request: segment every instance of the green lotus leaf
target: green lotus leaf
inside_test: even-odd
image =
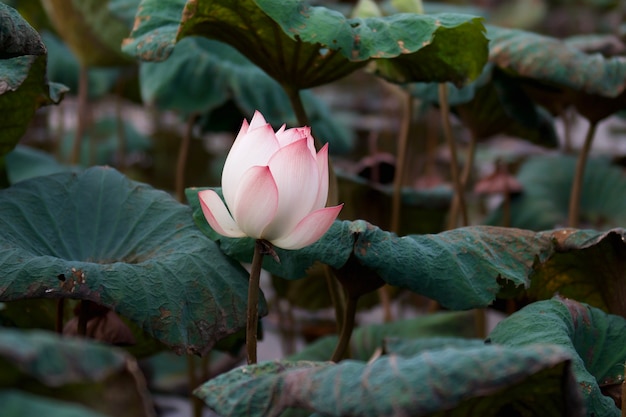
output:
[[[548,83],[557,86],[567,87],[573,90],[610,97],[615,97],[621,94],[626,87],[626,57],[616,57],[606,58],[599,54],[587,54],[561,40],[554,38],[526,31],[493,27],[488,27],[488,36],[491,40],[489,60],[502,68],[510,70],[521,76]]]
[[[370,363],[348,360],[336,364],[328,362],[297,362],[277,361],[239,368],[219,376],[201,386],[194,392],[211,408],[221,415],[279,416],[287,407],[313,411],[325,416],[410,416],[463,415],[499,416],[519,415],[536,416],[582,416],[581,399],[574,382],[568,355],[563,349],[549,345],[534,345],[521,348],[494,346],[451,347],[428,350],[410,357],[392,355],[384,356]]]
[[[324,7],[312,7],[298,0],[242,0],[235,2],[223,0],[209,0],[188,2],[183,10],[181,0],[158,1],[144,0],[137,14],[135,27],[129,38],[124,41],[124,51],[143,60],[164,60],[172,51],[174,43],[187,36],[203,36],[230,44],[281,84],[295,90],[304,89],[327,83],[342,77],[363,66],[369,61],[374,61],[379,75],[397,82],[425,80],[432,81],[450,81],[461,84],[479,75],[487,57],[487,44],[481,19],[460,14],[443,14],[435,16],[412,14],[400,14],[383,18],[348,19],[340,13]]]
[[[3,22],[0,26],[0,59],[6,59],[26,55],[46,55],[46,48],[41,39],[37,31],[13,8],[3,3],[0,3],[0,22]]]
[[[245,326],[245,311],[247,292],[247,272],[237,263],[224,256],[216,245],[194,227],[189,208],[178,203],[166,193],[129,180],[113,169],[96,167],[79,174],[61,173],[20,182],[0,192],[0,209],[3,215],[0,221],[0,302],[32,298],[70,298],[91,301],[110,308],[135,323],[149,334],[179,352],[205,353],[219,340]],[[261,309],[264,315],[266,305],[262,302]]]
[[[626,321],[623,317],[607,314],[600,310],[576,301],[562,298],[555,298],[550,300],[542,301],[531,304],[499,323],[490,335],[491,342],[513,347],[532,346],[537,343],[551,343],[559,346],[568,352],[572,360],[572,368],[578,384],[579,390],[586,402],[587,416],[596,416],[617,417],[621,415],[613,400],[600,392],[600,385],[615,383],[621,384],[624,374],[624,363],[626,359]]]
[[[526,288],[529,284],[528,278],[536,259],[543,261],[552,253],[552,237],[525,230],[484,226],[476,226],[457,229],[437,234],[399,236],[385,231],[362,220],[342,221],[337,220],[320,240],[311,245],[296,251],[288,251],[276,248],[281,264],[268,257],[264,261],[264,268],[274,274],[287,279],[298,279],[303,277],[314,262],[319,261],[336,269],[343,267],[349,260],[372,271],[388,284],[413,291],[433,299],[450,309],[465,309],[489,306],[503,288]],[[187,198],[194,212],[194,219],[200,229],[219,244],[222,251],[240,261],[250,262],[253,251],[253,240],[249,238],[236,239],[223,237],[212,230],[204,218],[197,195],[199,188],[186,189]]]
[[[520,77],[526,93],[554,114],[560,114],[566,107],[573,105],[588,120],[596,122],[626,107],[626,57],[622,56],[605,57],[599,53],[588,54],[562,40],[521,30],[488,27],[488,36],[491,40],[489,60],[501,68]]]
[[[13,58],[0,60],[0,160],[7,153],[11,151],[24,134],[36,110],[45,105],[59,103],[67,89],[64,85],[49,83],[46,77],[46,55],[26,55]]]

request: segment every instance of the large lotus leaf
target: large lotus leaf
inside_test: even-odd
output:
[[[580,395],[575,386],[568,355],[563,349],[549,345],[537,345],[520,348],[489,346],[458,348],[452,347],[429,350],[410,357],[384,356],[370,363],[348,360],[335,364],[327,362],[268,362],[236,369],[211,380],[194,392],[220,415],[277,416],[286,408],[293,407],[317,412],[325,416],[436,416],[440,415],[459,416],[473,415],[496,416],[524,415],[531,416],[582,416]]]
[[[10,390],[0,390],[0,404],[2,404],[3,415],[9,417],[39,417],[43,415],[50,417],[104,417],[105,415],[87,408],[83,406],[30,394],[20,391],[8,389]]]
[[[143,100],[162,109],[178,111],[185,117],[194,113],[206,113],[214,110],[232,99],[243,114],[252,115],[256,109],[261,109],[267,121],[277,126],[284,124],[293,125],[297,124],[297,120],[284,90],[278,83],[231,46],[223,43],[201,37],[194,36],[180,39],[168,60],[159,63],[145,62],[140,65],[140,78],[141,92]],[[352,140],[350,132],[335,120],[326,106],[310,92],[302,92],[304,104],[316,137],[320,139],[322,143],[331,142],[330,148],[332,153],[345,153],[352,148]]]
[[[128,33],[128,28],[125,22],[110,12],[106,1],[96,0],[41,0],[44,8],[56,30],[68,45],[83,66],[115,66],[126,65],[132,62],[120,49],[121,42]]]
[[[552,118],[547,112],[535,104],[521,89],[514,79],[506,75],[490,63],[484,67],[481,75],[478,79],[463,87],[459,88],[449,83],[448,88],[448,102],[452,109],[460,118],[476,139],[485,139],[498,134],[506,134],[548,147],[555,147],[559,144]],[[414,83],[404,86],[408,91],[425,104],[431,104],[439,105],[438,83]]]
[[[48,61],[47,70],[48,78],[65,85],[69,87],[73,94],[77,94],[78,90],[79,69],[79,63],[71,49],[60,39],[50,32],[46,31],[42,33],[42,38],[48,50]],[[114,86],[119,77],[121,72],[119,68],[89,68],[88,75],[88,95],[90,99],[96,99],[100,98],[109,92]]]
[[[526,79],[525,88],[533,98],[556,114],[560,112],[569,105],[574,105],[580,113],[590,120],[598,121],[619,110],[626,107],[626,56],[605,57],[599,53],[588,54],[558,39],[525,31],[492,27],[488,27],[488,36],[491,40],[489,60],[504,69]]]
[[[372,324],[355,328],[351,337],[349,350],[351,358],[364,361],[368,361],[374,354],[376,350],[385,347],[385,351],[389,352],[385,342],[388,338],[423,338],[451,336],[470,338],[476,336],[476,331],[473,312],[441,312],[415,318],[395,321],[391,323],[377,324]],[[309,360],[324,361],[330,358],[339,338],[335,334],[317,340],[295,354],[290,356],[288,360]]]
[[[558,86],[568,87],[573,90],[610,97],[615,97],[622,93],[626,87],[626,57],[614,57],[606,58],[599,54],[587,54],[561,40],[521,30],[488,27],[488,36],[491,40],[490,47],[490,61],[502,68],[509,69],[522,76]]]
[[[9,59],[0,59],[0,159],[16,145],[26,130],[35,112],[39,107],[50,104],[58,104],[68,88],[59,84],[49,83],[46,77],[46,55],[27,55]]]
[[[621,317],[607,314],[600,310],[573,300],[557,298],[533,303],[514,314],[497,325],[490,335],[490,340],[495,343],[518,347],[542,343],[550,343],[558,345],[567,350],[572,358],[572,368],[587,406],[587,416],[621,416],[620,411],[609,397],[602,395],[599,385],[622,382],[624,375],[624,364],[626,360],[626,321]]]
[[[166,193],[129,180],[113,169],[96,167],[79,174],[63,173],[23,181],[0,192],[0,211],[4,214],[0,220],[0,302],[29,298],[70,298],[88,300],[111,308],[135,323],[151,335],[178,351],[206,353],[216,341],[244,327],[246,320],[247,273],[239,264],[224,256],[216,245],[197,230],[193,223],[190,210],[177,202]],[[261,304],[262,315],[266,307]]]
[[[25,20],[21,16],[15,9],[3,3],[0,3],[0,39],[0,59],[12,58],[25,55],[45,55],[46,49],[37,31]]]
[[[227,0],[209,0],[188,2],[182,14],[181,0],[160,1],[144,0],[137,14],[135,27],[129,38],[124,41],[123,50],[143,60],[162,60],[169,56],[175,42],[187,36],[199,35],[225,42],[233,46],[280,83],[292,89],[304,89],[331,82],[346,75],[370,61],[375,61],[380,74],[397,82],[425,80],[434,81],[450,81],[461,84],[477,76],[486,60],[487,50],[481,18],[455,14],[445,14],[434,16],[406,14],[378,18],[348,19],[340,13],[323,7],[311,7],[298,0],[242,0],[235,2]]]
[[[43,151],[22,145],[17,145],[13,150],[6,155],[6,163],[9,180],[11,184],[27,179],[35,177],[73,170],[77,172],[77,169],[60,164],[52,155]]]
[[[55,333],[40,331],[23,331],[15,329],[0,329],[0,361],[3,371],[0,377],[0,387],[9,388],[18,386],[23,390],[63,400],[81,403],[90,408],[110,416],[154,416],[145,381],[134,359],[120,350],[84,339],[62,338]]]
[[[546,299],[558,294],[584,302],[611,313],[626,317],[626,289],[624,282],[626,275],[626,229],[615,229],[605,232],[586,230],[563,229],[562,231],[543,232],[554,240],[554,252],[548,259],[535,265],[528,295],[536,299]]]
[[[448,309],[465,309],[488,306],[503,287],[527,287],[535,259],[542,261],[552,253],[552,242],[549,236],[526,230],[485,226],[465,227],[437,234],[399,236],[385,231],[362,220],[350,221],[335,221],[327,233],[316,243],[296,251],[275,249],[282,263],[277,263],[268,256],[263,267],[276,275],[289,279],[302,278],[313,263],[319,261],[337,269],[347,265],[349,259],[372,271],[390,285],[408,289],[438,301]],[[253,240],[249,238],[236,239],[223,237],[212,230],[204,218],[197,196],[199,188],[189,188],[187,192],[187,198],[194,211],[194,219],[201,230],[218,243],[225,253],[241,261],[250,262],[253,251]]]
[[[519,170],[517,178],[524,188],[523,194],[513,197],[510,207],[510,226],[534,230],[548,230],[567,224],[570,195],[576,163],[576,157],[560,155],[548,155],[546,156],[535,156],[526,161]],[[626,225],[626,180],[621,169],[611,165],[607,158],[591,158],[587,161],[583,179],[580,203],[581,223],[586,227],[599,230]],[[494,225],[502,224],[503,211],[501,207],[489,215],[485,222]]]

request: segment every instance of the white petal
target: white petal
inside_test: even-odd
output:
[[[263,237],[263,232],[266,227],[275,217],[278,205],[278,190],[268,166],[255,166],[246,171],[243,176],[235,198],[235,204],[233,208],[233,214],[237,224],[246,235],[257,239]]]
[[[246,134],[238,136],[229,153],[225,162],[222,174],[222,189],[226,203],[229,207],[233,208],[238,187],[245,172],[253,166],[267,166],[269,160],[274,153],[278,151],[279,145],[272,128],[268,123],[264,125],[253,129],[251,125]]]
[[[319,180],[319,186],[316,200],[313,208],[317,209],[325,207],[327,201],[328,195],[329,184],[328,159],[328,144],[325,144],[320,151],[316,154],[316,161],[318,166]]]
[[[264,125],[268,124],[261,113],[257,110],[256,110],[250,123],[250,130],[259,127],[264,126]]]
[[[276,132],[276,136],[281,147],[284,147],[298,140],[303,139],[307,137],[307,131],[303,128],[292,128],[285,130],[282,128]]]
[[[301,139],[281,149],[273,155],[269,162],[269,167],[278,188],[278,205],[276,216],[265,232],[265,238],[269,240],[278,238],[295,227],[312,209],[317,197],[319,186],[319,177],[317,163],[307,147],[306,139]]]
[[[224,236],[233,237],[242,237],[246,235],[240,229],[235,222],[228,211],[222,200],[216,192],[212,190],[199,191],[198,195],[203,213],[210,226],[218,233]]]
[[[320,239],[328,230],[338,215],[343,205],[343,204],[337,206],[329,207],[317,210],[311,213],[299,222],[297,226],[287,235],[271,241],[272,244],[283,249],[299,249],[309,245]]]

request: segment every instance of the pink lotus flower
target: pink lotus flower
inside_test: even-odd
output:
[[[328,192],[328,144],[316,153],[309,127],[286,129],[284,125],[276,133],[257,110],[249,124],[245,119],[226,160],[222,174],[222,191],[226,205],[215,191],[209,190],[202,191],[198,194],[204,215],[211,227],[219,234],[230,237],[249,237],[266,240],[283,249],[298,249],[314,243],[329,229],[343,205],[325,208]]]

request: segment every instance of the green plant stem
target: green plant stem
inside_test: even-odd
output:
[[[82,337],[86,337],[87,333],[87,324],[89,319],[89,315],[91,307],[91,302],[87,300],[82,300],[81,302],[79,314],[78,318],[77,331],[78,335]]]
[[[194,113],[188,118],[184,136],[183,137],[181,143],[177,160],[176,177],[176,196],[179,202],[183,202],[185,197],[184,193],[185,187],[185,170],[188,157],[189,149],[193,131],[194,124],[197,117],[197,113]]]
[[[258,305],[260,286],[260,275],[265,247],[269,243],[265,243],[261,240],[256,240],[254,253],[251,267],[248,294],[246,337],[247,364],[257,364],[257,340],[258,318]]]
[[[55,329],[56,333],[61,334],[63,333],[63,326],[65,307],[65,298],[61,298],[57,300],[56,311]]]
[[[89,68],[81,63],[80,67],[79,76],[77,111],[77,124],[70,162],[72,164],[78,164],[81,153],[82,141],[87,124],[88,90],[88,78]]]
[[[202,417],[202,408],[203,408],[201,400],[193,395],[193,391],[198,385],[198,380],[197,380],[195,359],[193,355],[187,353],[187,375],[189,387],[189,399],[193,412],[194,417]]]
[[[327,286],[329,292],[329,296],[334,309],[337,326],[338,329],[342,329],[344,324],[344,320],[346,307],[344,299],[340,294],[338,281],[335,277],[331,269],[328,265],[324,265],[324,269]]]
[[[459,209],[461,214],[463,227],[468,225],[468,218],[462,183],[459,172],[456,145],[452,132],[450,121],[450,113],[447,98],[447,86],[444,82],[439,85],[439,99],[444,135],[449,146],[451,159],[450,163],[451,167],[451,175],[455,191],[455,195],[458,199]],[[456,228],[458,218],[450,216],[448,229],[452,229]]]
[[[300,93],[298,89],[283,85],[283,88],[286,92],[289,98],[291,106],[294,111],[297,121],[300,126],[310,126],[310,122],[302,101]],[[315,147],[319,150],[322,146],[316,138]]]
[[[338,343],[331,357],[331,361],[338,362],[343,358],[349,345],[350,339],[354,328],[357,305],[359,297],[348,296],[346,300],[346,305],[344,321],[339,338]]]
[[[581,150],[577,162],[575,174],[570,196],[569,209],[569,227],[577,228],[579,224],[579,216],[580,202],[582,190],[585,169],[587,158],[589,154],[598,122],[592,121],[589,126],[582,149]]]
[[[472,132],[470,141],[468,149],[467,148],[466,162],[463,169],[462,178],[462,187],[464,191],[466,189],[473,166],[474,157],[477,141],[476,135]],[[457,193],[455,193],[452,202],[450,210],[450,219],[457,219],[459,210],[459,201]]]
[[[392,201],[392,209],[390,226],[390,230],[395,233],[399,233],[402,199],[402,186],[405,175],[407,154],[408,140],[412,118],[413,106],[413,100],[411,95],[401,91],[403,114],[401,128],[398,139],[398,144],[396,160],[396,168],[394,178]]]

